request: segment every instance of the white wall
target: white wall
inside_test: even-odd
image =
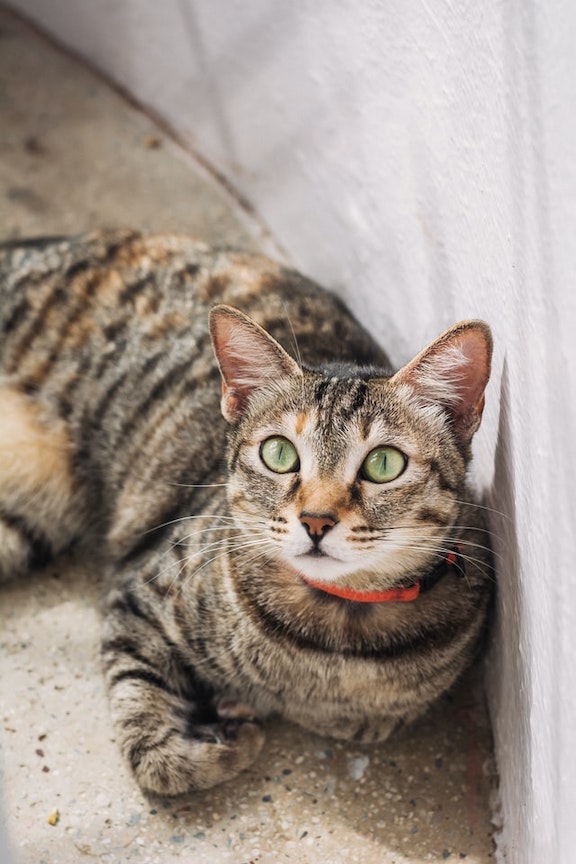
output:
[[[576,680],[576,599],[573,489],[576,485],[572,440],[574,434],[576,295],[573,286],[576,268],[576,4],[571,0],[302,0],[286,3],[260,0],[12,0],[20,8],[96,64],[162,117],[250,200],[295,265],[341,292],[400,362],[453,321],[467,316],[484,317],[493,325],[497,352],[485,423],[476,443],[476,473],[487,486],[493,518],[500,584],[498,640],[491,658],[490,692],[502,788],[504,825],[499,853],[514,864],[572,864],[576,848]]]

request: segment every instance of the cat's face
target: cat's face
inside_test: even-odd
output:
[[[333,582],[358,591],[384,590],[442,559],[453,547],[454,520],[459,508],[471,439],[481,419],[490,366],[491,340],[489,329],[481,322],[465,322],[449,329],[396,375],[321,373],[302,370],[268,334],[237,310],[222,306],[212,310],[210,331],[223,378],[222,412],[233,425],[229,457],[229,501],[247,554],[253,554],[255,568],[261,556],[278,560],[306,579],[328,585]]]
[[[444,413],[419,403],[404,387],[383,379],[328,379],[308,372],[299,378],[282,380],[282,386],[263,390],[235,435],[232,446],[229,497],[238,525],[246,526],[246,536],[263,541],[253,549],[280,560],[307,579],[350,584],[358,590],[383,589],[430,562],[430,556],[445,548],[458,507],[458,490],[464,478],[465,460],[452,439]]]

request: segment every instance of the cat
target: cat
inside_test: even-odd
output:
[[[254,762],[264,742],[264,719],[277,714],[323,735],[360,742],[383,741],[399,724],[413,720],[450,687],[477,654],[487,627],[494,583],[483,511],[466,484],[471,439],[481,420],[492,349],[490,329],[480,320],[455,324],[399,371],[392,372],[387,356],[336,297],[295,272],[260,256],[210,246],[186,237],[113,230],[80,236],[5,243],[0,251],[0,568],[3,578],[18,578],[73,546],[90,558],[106,589],[101,653],[116,737],[139,785],[148,792],[171,795],[207,788],[233,777]]]

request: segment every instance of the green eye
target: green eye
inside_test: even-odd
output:
[[[398,477],[403,471],[406,465],[407,460],[403,453],[392,447],[378,447],[371,451],[362,464],[362,476],[367,480],[374,483],[385,483],[390,482]]]
[[[262,460],[267,467],[274,472],[279,474],[294,472],[298,471],[300,464],[297,451],[293,444],[287,439],[281,436],[274,436],[265,440],[262,444],[260,450],[260,455]]]

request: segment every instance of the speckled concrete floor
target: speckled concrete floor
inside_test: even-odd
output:
[[[267,747],[254,767],[232,783],[206,793],[169,800],[144,797],[128,773],[114,744],[98,662],[97,576],[72,559],[0,591],[0,710],[5,819],[12,843],[15,864],[76,864],[80,862],[163,864],[176,860],[203,864],[268,864],[272,862],[385,864],[453,860],[484,864],[492,859],[488,797],[491,781],[490,734],[476,673],[420,721],[380,746],[367,748],[331,742],[282,723],[270,724]],[[4,236],[77,231],[106,224],[189,231],[205,238],[258,246],[257,228],[191,159],[94,75],[47,43],[7,12],[0,13],[0,233]]]

